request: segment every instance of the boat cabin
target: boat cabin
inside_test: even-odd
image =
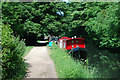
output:
[[[85,47],[84,38],[66,38],[68,37],[59,39],[60,47],[61,48],[68,50],[79,47],[80,48],[87,48]]]

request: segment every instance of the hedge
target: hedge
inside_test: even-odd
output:
[[[5,80],[9,80],[7,79],[12,80],[20,80],[22,79],[26,72],[25,73],[26,69],[26,66],[23,58],[22,57],[23,53],[24,54],[26,47],[24,41],[19,39],[19,37],[17,37],[17,38],[12,35],[13,33],[13,32],[9,25],[2,25],[2,79]]]

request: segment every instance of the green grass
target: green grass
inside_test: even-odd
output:
[[[38,40],[37,43],[40,43],[40,40]]]
[[[26,56],[34,46],[28,46],[27,45],[26,50],[23,56]]]
[[[83,66],[83,62],[75,61],[73,59],[70,55],[68,55],[66,51],[61,49],[55,44],[53,42],[53,45],[51,51],[52,51],[51,54],[52,55],[50,55],[54,62],[59,79],[60,78],[95,78],[94,72],[95,74],[95,69],[88,69],[84,64]]]

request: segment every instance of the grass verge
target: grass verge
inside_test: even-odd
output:
[[[75,61],[74,61],[70,55],[68,55],[66,51],[61,49],[54,43],[53,44],[53,45],[51,49],[51,51],[52,51],[50,55],[51,57],[54,61],[54,62],[59,79],[60,78],[95,78],[94,71],[95,73],[95,69],[91,68],[93,69],[87,69],[89,68],[84,65],[83,66],[83,62]]]
[[[26,56],[34,46],[27,46],[26,49],[25,54],[24,52],[23,56]]]

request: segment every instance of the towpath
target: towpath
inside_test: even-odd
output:
[[[29,66],[27,72],[28,72],[26,78],[57,78],[57,75],[55,70],[54,63],[51,59],[48,53],[47,47],[45,46],[37,46],[39,47],[34,47],[28,54],[25,58],[26,60],[26,62],[28,65]]]

